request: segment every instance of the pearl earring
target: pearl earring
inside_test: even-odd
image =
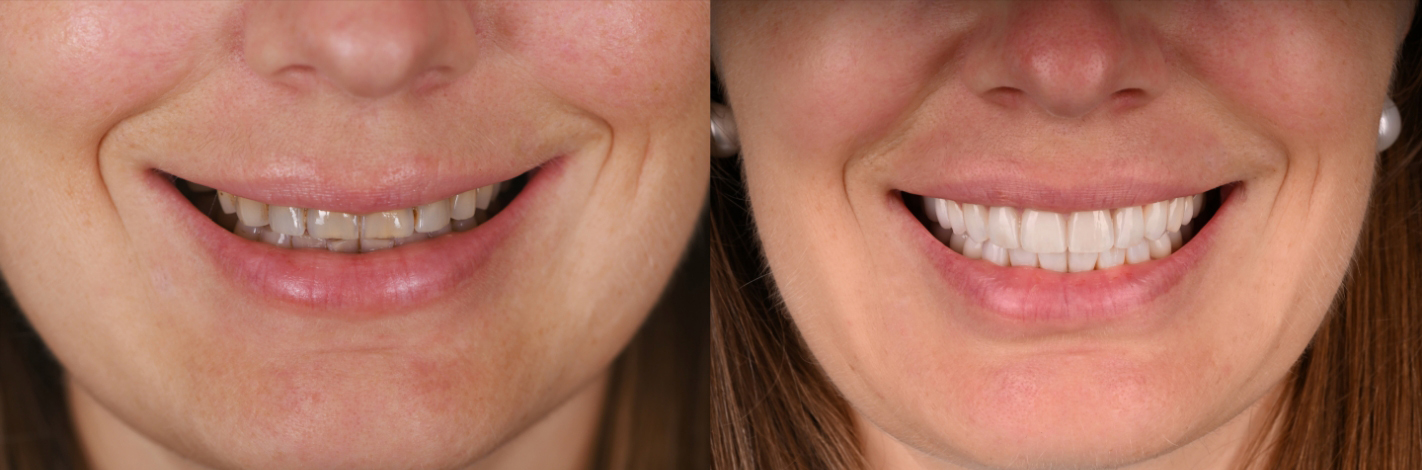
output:
[[[1400,136],[1401,126],[1401,119],[1399,111],[1394,101],[1389,98],[1380,119],[1377,144],[1377,151],[1382,152],[1394,144]]]
[[[736,155],[740,149],[739,142],[733,115],[728,107],[719,103],[712,103],[710,112],[711,132],[711,155],[715,157],[728,157]]]

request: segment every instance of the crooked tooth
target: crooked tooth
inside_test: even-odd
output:
[[[964,219],[966,232],[971,238],[980,242],[988,240],[986,213],[986,208],[980,205],[963,203],[961,207]]]
[[[1171,242],[1169,238],[1163,235],[1162,237],[1153,239],[1147,239],[1146,243],[1149,247],[1149,251],[1151,259],[1160,259],[1168,256],[1171,252]]]
[[[1144,238],[1144,219],[1141,208],[1137,206],[1119,209],[1113,211],[1113,217],[1115,237],[1114,248],[1124,249],[1134,245]]]
[[[237,197],[230,193],[219,191],[218,196],[219,203],[222,209],[225,214],[235,214],[237,210]]]
[[[260,241],[279,247],[290,248],[292,247],[292,237],[286,234],[270,230],[262,230],[259,237]]]
[[[1101,253],[1097,260],[1097,269],[1107,269],[1124,264],[1126,256],[1126,249],[1118,248],[1114,248],[1102,253]]]
[[[1057,272],[1068,272],[1068,266],[1067,253],[1062,252],[1058,253],[1037,253],[1038,263],[1041,268]]]
[[[436,202],[420,206],[415,210],[416,220],[416,224],[415,231],[422,233],[427,233],[439,230],[449,225],[450,217],[450,203],[446,200],[441,200]]]
[[[366,239],[364,238],[359,240],[359,251],[363,253],[389,249],[395,247],[395,240],[391,239]]]
[[[979,259],[982,257],[984,241],[975,240],[970,235],[965,242],[962,253],[964,256],[970,259]]]
[[[988,234],[991,241],[995,244],[1005,249],[1017,249],[1021,247],[1019,240],[1020,229],[1020,219],[1017,209],[1010,207],[997,206],[989,209],[987,219]]]
[[[948,245],[952,250],[960,254],[963,253],[968,239],[968,235],[958,232],[952,232],[949,238]]]
[[[1130,264],[1140,264],[1151,260],[1150,249],[1149,245],[1144,239],[1142,241],[1135,244],[1126,250],[1126,262]]]
[[[476,204],[477,208],[487,210],[498,191],[498,184],[497,183],[476,189]]]
[[[1167,232],[1177,232],[1183,221],[1184,215],[1184,198],[1176,198],[1169,201],[1166,229]]]
[[[1009,250],[1009,259],[1011,266],[1018,267],[1038,267],[1038,255],[1030,251],[1019,249]]]
[[[478,209],[477,202],[477,189],[473,189],[459,194],[451,198],[451,218],[458,220],[472,219]]]
[[[1093,270],[1098,262],[1099,253],[1087,253],[1067,252],[1068,272],[1081,272]]]
[[[413,211],[409,209],[387,211],[363,215],[363,229],[359,238],[366,239],[391,239],[409,236],[415,232]]]
[[[1168,201],[1162,201],[1148,204],[1142,207],[1143,217],[1145,224],[1144,237],[1147,239],[1156,239],[1161,237],[1165,233],[1169,209]]]
[[[947,210],[949,226],[955,233],[967,234],[967,227],[965,218],[961,206],[956,202],[949,200],[944,200],[944,204]]]
[[[359,218],[352,214],[314,209],[306,210],[307,218],[307,231],[310,236],[330,240],[357,240],[360,236],[360,229]],[[332,248],[332,251],[346,251],[341,249]],[[328,243],[328,248],[336,246]],[[341,245],[342,249],[345,245]]]
[[[999,266],[1009,266],[1009,257],[1008,250],[990,241],[983,243],[982,250],[982,259],[990,262]]]
[[[1111,248],[1113,244],[1112,228],[1113,224],[1108,211],[1103,210],[1072,212],[1068,225],[1069,229],[1068,238],[1068,251],[1075,253],[1098,253]]]
[[[306,218],[304,210],[299,208],[273,205],[269,207],[269,218],[271,229],[276,232],[291,236],[300,236],[304,234]]]
[[[239,197],[237,200],[237,211],[239,218],[244,224],[254,227],[260,227],[268,225],[269,221],[268,209],[266,204],[256,201]]]
[[[1067,250],[1066,235],[1066,225],[1063,217],[1059,213],[1027,209],[1022,212],[1021,227],[1021,236],[1020,240],[1022,249],[1040,254],[1051,253],[1063,253]]]

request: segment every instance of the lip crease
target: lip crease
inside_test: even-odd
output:
[[[1170,313],[1170,309],[1152,309],[1147,306],[1177,286],[1190,271],[1197,266],[1214,241],[1215,233],[1246,195],[1246,186],[1238,183],[1230,192],[1213,216],[1190,241],[1169,256],[1139,264],[1075,273],[1060,273],[1047,270],[999,266],[986,261],[969,259],[953,251],[933,236],[902,202],[896,204],[901,219],[911,236],[949,287],[974,304],[974,308],[958,309],[951,312],[972,325],[1008,337],[1029,337],[1064,333],[1127,324],[1152,324]]]
[[[230,283],[261,298],[275,300],[295,308],[289,309],[300,315],[351,319],[395,316],[407,311],[414,311],[410,307],[441,297],[472,278],[492,276],[485,268],[487,259],[508,237],[527,213],[562,176],[565,162],[561,156],[544,163],[532,176],[518,196],[493,218],[471,230],[385,250],[355,255],[313,250],[286,249],[244,239],[224,229],[200,212],[168,180],[154,172],[150,180],[179,221],[206,251],[209,262],[230,279]],[[321,208],[321,201],[301,201]]]

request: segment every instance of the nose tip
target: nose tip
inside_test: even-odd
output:
[[[244,47],[249,68],[272,80],[299,87],[309,86],[313,82],[323,81],[354,96],[369,98],[380,98],[429,81],[447,81],[467,68],[468,51],[459,49],[470,41],[463,41],[459,16],[446,11],[451,6],[445,2],[353,2],[319,1],[315,2],[257,2],[248,13]]]

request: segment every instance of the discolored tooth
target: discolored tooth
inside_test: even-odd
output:
[[[1008,250],[990,241],[982,244],[982,259],[990,262],[999,266],[1008,266],[1009,262]]]
[[[955,233],[967,234],[967,227],[961,205],[956,202],[949,200],[944,200],[947,211],[949,226]]]
[[[1205,197],[1203,193],[1192,196],[1192,214],[1191,218],[1198,217],[1203,207],[1205,201]]]
[[[1038,253],[1038,263],[1041,268],[1057,272],[1068,272],[1068,253]]]
[[[442,200],[417,207],[415,211],[416,221],[415,231],[422,233],[427,233],[436,231],[449,225],[450,217],[450,206],[448,200]]]
[[[477,202],[477,189],[473,189],[459,194],[450,199],[451,213],[451,219],[458,220],[472,219],[478,209]]]
[[[478,188],[476,195],[476,205],[478,209],[488,209],[498,190],[498,184],[496,183],[484,187]]]
[[[1115,239],[1113,246],[1117,248],[1124,249],[1136,244],[1144,238],[1144,219],[1141,208],[1136,206],[1113,210],[1113,216]]]
[[[1108,269],[1125,263],[1126,249],[1118,248],[1114,248],[1100,254],[1097,260],[1097,269]]]
[[[1144,239],[1142,241],[1132,246],[1126,250],[1126,262],[1129,264],[1140,264],[1151,260],[1149,244]]]
[[[1038,255],[1032,252],[1020,249],[1015,249],[1013,250],[1009,250],[1009,257],[1010,265],[1016,267],[1038,267]]]
[[[998,206],[989,208],[987,220],[988,234],[993,243],[1005,249],[1017,249],[1021,247],[1019,240],[1020,229],[1020,217],[1016,208]]]
[[[1170,199],[1167,217],[1166,232],[1177,232],[1183,220],[1184,211],[1184,198],[1176,198],[1171,200]]]
[[[425,240],[429,238],[428,234],[422,233],[417,232],[409,236],[395,239],[394,238],[395,246],[401,246],[407,244]]]
[[[963,203],[961,207],[963,213],[966,233],[973,239],[980,242],[989,240],[987,231],[986,208],[980,205]]]
[[[1149,247],[1149,252],[1152,259],[1160,259],[1166,257],[1171,254],[1170,240],[1167,236],[1163,236],[1155,239],[1147,239],[1146,243]]]
[[[1104,210],[1072,212],[1068,224],[1069,229],[1068,238],[1068,251],[1075,253],[1098,253],[1110,249],[1114,242],[1112,230],[1113,224],[1109,211]]]
[[[965,234],[957,232],[952,232],[949,238],[948,245],[952,250],[962,255],[969,237]]]
[[[304,234],[305,230],[306,217],[304,209],[285,206],[270,205],[269,210],[269,217],[271,229],[276,232],[292,236],[300,236]]]
[[[1144,237],[1147,239],[1153,239],[1160,238],[1165,233],[1169,206],[1168,201],[1163,201],[1145,205],[1142,209],[1145,226]]]
[[[306,210],[307,218],[307,232],[309,236],[331,240],[357,240],[360,236],[360,218],[354,215],[346,213],[313,209]],[[332,246],[328,242],[328,248]]]
[[[1085,253],[1067,252],[1068,272],[1081,272],[1093,270],[1098,262],[1099,253]]]
[[[969,259],[981,259],[983,250],[982,248],[984,242],[973,239],[971,236],[968,236],[963,248],[962,254]]]
[[[1183,236],[1180,231],[1166,233],[1169,240],[1172,252],[1179,249],[1183,246]]]
[[[327,240],[326,248],[330,251],[344,253],[355,253],[359,252],[360,244],[360,239],[350,239],[348,240]]]
[[[1022,212],[1020,242],[1023,249],[1039,254],[1050,253],[1064,253],[1067,249],[1067,237],[1065,220],[1062,215],[1054,212],[1040,211],[1027,209]]]
[[[262,229],[260,236],[260,241],[279,247],[289,248],[293,247],[291,241],[292,237],[289,235],[268,229]]]
[[[415,223],[413,211],[408,209],[387,211],[363,215],[363,225],[360,239],[390,239],[406,237],[415,232]]]
[[[389,249],[395,247],[395,241],[392,239],[369,239],[363,238],[359,240],[359,251],[363,253]]]
[[[206,193],[215,191],[213,188],[209,187],[189,181],[188,180],[187,186],[190,192],[197,193]]]
[[[303,235],[292,237],[291,244],[293,248],[302,249],[326,249],[327,243],[326,239],[317,238]]]
[[[232,194],[220,191],[219,190],[218,195],[219,204],[225,214],[235,214],[237,211],[237,197]]]
[[[470,218],[466,219],[457,219],[451,222],[451,225],[455,231],[461,232],[470,230],[474,228],[478,225],[476,218]]]
[[[239,221],[234,227],[233,232],[239,236],[248,240],[258,240],[262,231],[263,231],[261,227],[255,227],[246,225]]]
[[[269,222],[267,205],[257,201],[239,197],[237,207],[238,216],[243,223],[249,226],[256,227],[266,226]]]

